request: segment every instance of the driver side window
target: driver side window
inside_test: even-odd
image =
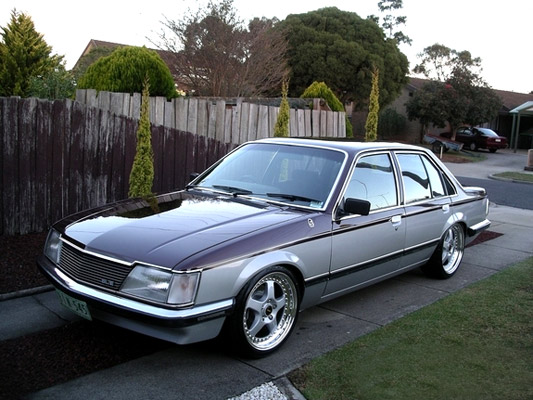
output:
[[[397,205],[397,197],[396,184],[392,164],[388,154],[376,154],[362,157],[357,163],[344,196],[344,200],[351,198],[366,200],[371,203],[370,211],[395,206]]]

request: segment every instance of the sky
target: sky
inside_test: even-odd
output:
[[[528,0],[489,1],[485,0],[403,0],[403,7],[399,14],[407,17],[406,24],[399,29],[412,39],[412,46],[401,44],[400,49],[407,57],[412,69],[420,60],[417,56],[427,47],[437,43],[458,51],[467,50],[474,57],[480,57],[483,70],[481,75],[492,88],[523,93],[533,92],[533,58],[531,25],[532,1]],[[165,19],[178,21],[190,10],[197,10],[199,5],[207,4],[207,0],[92,0],[83,2],[70,0],[1,0],[0,5],[0,27],[6,27],[10,20],[12,9],[26,13],[32,18],[36,29],[53,49],[54,54],[64,55],[67,69],[72,68],[91,39],[113,42],[128,45],[154,47],[152,43],[158,41]],[[329,6],[356,13],[363,19],[372,14],[380,16],[376,0],[344,0],[340,1],[316,0],[234,0],[234,6],[240,19],[247,21],[255,17],[277,18],[283,20],[287,15],[303,13]]]

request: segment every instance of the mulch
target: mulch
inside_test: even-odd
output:
[[[38,270],[36,264],[37,257],[42,253],[47,234],[45,231],[44,233],[34,233],[22,235],[8,236],[0,236],[0,294],[10,293],[26,289],[33,288],[50,284]]]

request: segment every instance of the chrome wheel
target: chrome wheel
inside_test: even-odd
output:
[[[441,257],[442,263],[442,267],[445,273],[449,275],[453,274],[459,266],[463,256],[464,250],[464,231],[460,225],[454,225],[448,229],[445,234],[442,241],[442,252]]]
[[[463,258],[465,242],[465,231],[461,224],[455,224],[445,231],[445,232],[429,261],[422,268],[423,272],[429,276],[434,278],[445,279],[450,278],[458,269]]]
[[[242,316],[242,327],[248,345],[257,352],[266,352],[274,349],[282,343],[290,332],[295,322],[298,306],[298,295],[296,287],[290,276],[282,270],[266,274],[257,281],[247,295]]]

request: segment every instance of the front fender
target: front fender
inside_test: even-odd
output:
[[[250,279],[262,270],[271,266],[282,265],[288,265],[300,271],[304,270],[305,266],[302,260],[294,254],[285,250],[276,250],[248,258],[234,261],[221,265],[205,269],[202,273],[199,289],[196,299],[196,304],[200,304],[209,303],[216,300],[233,298],[237,296],[240,291]]]

